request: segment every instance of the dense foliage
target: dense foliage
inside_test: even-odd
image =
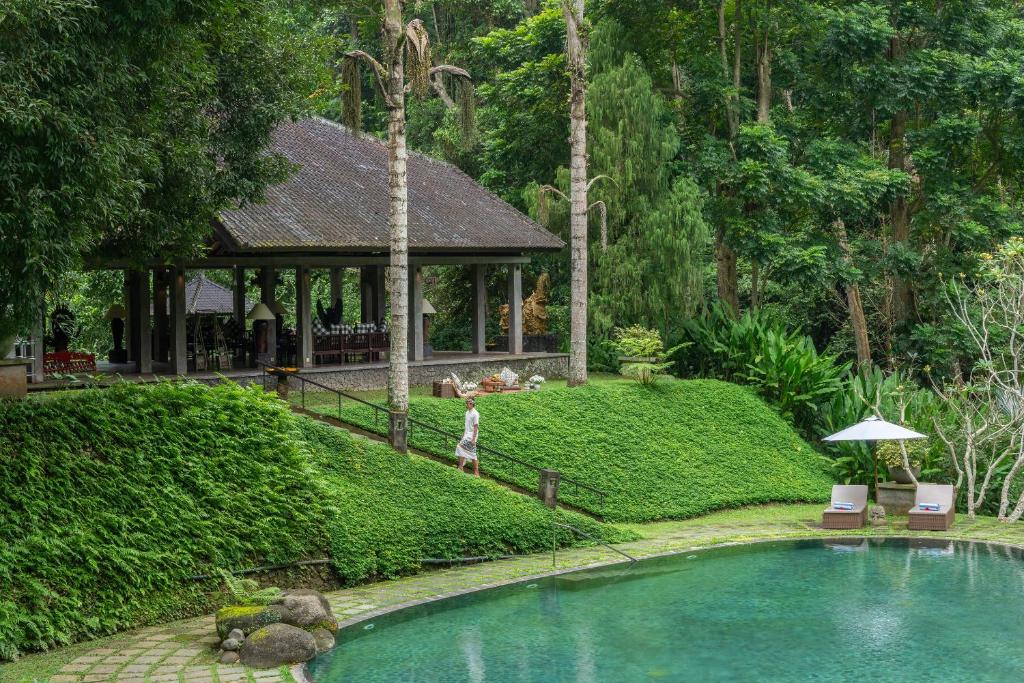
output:
[[[219,387],[161,385],[146,389],[122,385],[104,391],[86,390],[44,400],[0,403],[0,580],[5,589],[0,597],[0,658],[11,658],[21,651],[43,648],[189,612],[206,603],[205,586],[186,579],[219,567],[235,569],[321,556],[326,544],[323,499],[315,483],[316,474],[298,441],[281,437],[291,429],[293,418],[279,403],[258,392]]]
[[[761,396],[801,429],[806,436],[814,438],[816,426],[820,424],[820,411],[843,386],[842,380],[851,366],[840,364],[834,357],[819,355],[811,339],[798,332],[788,332],[782,324],[771,322],[766,316],[757,312],[746,312],[736,320],[723,306],[715,306],[705,318],[686,321],[683,334],[684,343],[673,355],[673,371],[682,376],[711,377],[750,385]]]
[[[697,380],[668,382],[648,387],[623,381],[601,382],[575,389],[556,388],[522,394],[481,396],[476,404],[481,416],[481,446],[488,446],[608,492],[607,502],[583,490],[577,493],[571,484],[563,484],[562,494],[568,502],[602,514],[611,521],[644,521],[695,516],[715,509],[776,501],[811,501],[827,499],[831,483],[814,451],[793,429],[747,389],[725,382]],[[441,426],[453,433],[461,433],[463,410],[462,402],[413,397],[409,416]],[[482,471],[531,489],[536,486],[536,474],[523,468],[515,468],[483,451]],[[412,426],[410,444],[445,457],[454,458],[454,443]],[[385,429],[364,406],[344,405],[341,417],[369,429]]]
[[[255,389],[192,384],[143,387],[124,384],[108,389],[71,392],[49,398],[0,403],[0,586],[0,661],[30,651],[209,609],[211,584],[189,580],[191,576],[329,556],[341,581],[353,582],[417,570],[422,557],[492,556],[551,548],[551,513],[540,503],[433,462],[401,456],[387,448],[293,415],[280,401]],[[609,539],[628,539],[626,534],[573,513],[561,513],[568,523]],[[560,544],[578,541],[560,534]]]
[[[194,2],[121,2],[113,0],[11,0],[0,6],[0,212],[0,327],[17,329],[31,325],[44,292],[100,248],[138,262],[194,255],[205,243],[215,213],[235,202],[258,200],[267,184],[283,179],[290,168],[280,158],[263,154],[272,128],[281,121],[308,109],[325,73],[317,55],[322,39],[311,31],[297,30],[285,5],[277,0],[198,0]]]

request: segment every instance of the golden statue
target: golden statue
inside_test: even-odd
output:
[[[546,310],[547,296],[547,291],[550,285],[550,276],[545,272],[539,276],[533,293],[524,300],[522,309],[523,319],[523,333],[528,336],[545,335],[548,331],[548,314]],[[508,334],[508,320],[509,308],[508,304],[504,304],[499,307],[501,329],[504,334]]]

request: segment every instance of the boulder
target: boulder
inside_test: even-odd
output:
[[[312,634],[297,627],[281,623],[275,623],[259,629],[248,636],[239,650],[241,664],[256,668],[275,668],[280,666],[308,661],[317,654],[316,642]]]
[[[281,621],[287,624],[308,630],[323,628],[332,632],[337,632],[338,624],[328,601],[324,595],[314,590],[299,589],[285,591],[280,599],[279,604],[286,610],[287,614]]]
[[[234,664],[238,662],[240,658],[239,653],[234,651],[226,651],[222,653],[220,660],[220,664]]]
[[[287,611],[283,605],[259,606],[231,606],[220,609],[216,614],[216,627],[218,635],[222,640],[227,638],[233,630],[239,630],[246,636],[265,626],[286,621]]]
[[[313,635],[316,645],[318,655],[331,649],[335,646],[335,638],[331,631],[324,628],[316,628],[310,633]]]
[[[221,645],[221,649],[227,651],[235,651],[239,649],[241,645],[241,641],[231,637],[230,637],[222,641]]]
[[[244,632],[240,629],[232,629],[228,635],[228,637],[236,640],[240,643],[244,640],[245,636]]]

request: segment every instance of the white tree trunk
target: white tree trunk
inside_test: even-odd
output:
[[[388,400],[392,413],[407,413],[409,404],[408,344],[408,214],[407,153],[405,123],[404,63],[401,46],[401,38],[404,32],[400,0],[385,0],[385,65],[389,115],[388,139],[390,252],[389,285],[388,289],[391,312],[389,365],[388,374]],[[404,433],[396,444],[395,421],[392,417],[391,431],[392,443],[404,451]]]
[[[571,88],[570,101],[570,140],[571,152],[570,175],[570,208],[571,294],[570,349],[568,383],[571,387],[587,383],[588,232],[587,169],[585,97],[586,83],[586,37],[580,34],[584,13],[583,0],[561,0],[567,28],[567,54]]]

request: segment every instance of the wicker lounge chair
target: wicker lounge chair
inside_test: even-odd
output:
[[[831,506],[823,512],[822,527],[826,529],[854,529],[864,527],[867,521],[867,503],[868,487],[864,485],[836,485],[832,487]],[[853,503],[853,510],[840,510],[833,507],[837,503]]]
[[[923,530],[946,531],[953,524],[955,513],[955,490],[952,485],[934,484],[922,484],[917,487],[914,506],[908,513],[908,529],[913,530]],[[939,507],[938,511],[920,510],[918,506],[922,503],[937,503]]]

